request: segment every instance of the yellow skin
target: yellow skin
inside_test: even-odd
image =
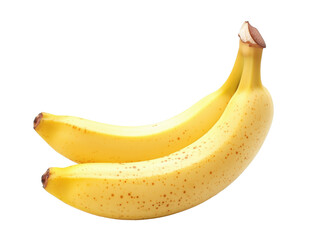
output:
[[[80,164],[64,168],[50,168],[42,177],[42,181],[47,191],[64,202],[86,212],[105,217],[121,219],[143,219],[159,217],[179,212],[192,207],[205,201],[224,189],[240,175],[252,160],[260,148],[267,134],[271,124],[273,115],[273,104],[269,93],[262,85],[260,75],[260,64],[263,49],[257,46],[251,46],[240,41],[240,48],[244,58],[244,69],[239,87],[229,103],[223,114],[211,130],[198,140],[181,150],[164,157],[152,160],[132,163],[100,163]]]
[[[243,58],[239,51],[232,71],[229,77],[222,87],[213,93],[204,98],[182,113],[168,120],[152,125],[133,127],[109,125],[71,116],[61,116],[44,113],[39,114],[34,123],[35,129],[42,138],[53,148],[59,153],[75,162],[80,163],[121,162],[133,162],[152,159],[162,157],[179,150],[192,143],[202,136],[217,122],[237,88],[241,77],[243,65]]]

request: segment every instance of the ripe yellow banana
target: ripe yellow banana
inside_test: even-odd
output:
[[[50,168],[42,177],[44,189],[66,203],[79,209],[96,215],[121,219],[145,219],[169,215],[190,208],[207,200],[225,188],[239,176],[252,160],[260,148],[269,130],[273,115],[273,104],[270,94],[261,82],[260,71],[262,52],[265,45],[264,41],[258,31],[246,21],[240,30],[240,49],[244,59],[244,66],[241,81],[237,90],[220,118],[212,128],[203,137],[181,150],[164,157],[147,161],[128,163],[93,163],[79,164],[64,168]]]
[[[64,156],[78,163],[103,162],[129,162],[147,160],[165,156],[182,148],[190,144],[205,134],[216,122],[222,114],[232,96],[235,92],[240,81],[243,65],[243,58],[239,51],[236,60],[230,76],[221,88],[204,98],[182,113],[168,120],[152,125],[133,127],[109,125],[71,116],[61,116],[45,113],[41,113],[35,118],[34,127],[38,133],[51,147]]]

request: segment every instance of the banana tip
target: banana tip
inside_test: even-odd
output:
[[[248,22],[250,35],[251,35],[254,40],[260,47],[265,48],[266,48],[266,44],[262,36],[258,30],[258,29],[254,27]]]
[[[43,117],[43,113],[42,112],[38,114],[35,118],[33,124],[34,129],[36,129],[36,128],[40,123],[40,122]]]
[[[48,168],[47,171],[42,175],[41,179],[42,185],[43,183],[43,188],[46,188],[48,182],[49,174],[50,176],[50,171]]]

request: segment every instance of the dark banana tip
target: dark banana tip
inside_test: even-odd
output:
[[[253,27],[248,21],[246,21],[248,24],[249,28],[249,32],[254,41],[261,47],[264,48],[266,48],[266,44],[262,36],[259,32],[257,28]]]
[[[40,123],[40,122],[43,117],[43,113],[42,112],[40,113],[35,117],[33,125],[34,129],[36,129],[36,128]]]
[[[50,169],[46,169],[48,170],[42,175],[41,179],[42,185],[43,183],[43,188],[46,188],[48,181],[49,175],[50,177]]]

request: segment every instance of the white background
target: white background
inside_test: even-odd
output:
[[[0,5],[0,44],[1,160],[0,180],[1,188],[1,239],[181,239],[309,239],[310,201],[309,102],[309,62],[310,45],[308,1],[179,1],[164,0],[148,1],[129,0],[125,1],[38,1],[31,0],[25,1],[3,0]],[[217,89],[226,79],[230,72],[238,49],[238,32],[245,19],[259,29],[267,44],[263,54],[262,71],[262,81],[272,94],[275,108],[274,120],[269,134],[260,152],[243,174],[230,186],[207,202],[186,211],[170,216],[156,219],[135,221],[115,220],[95,216],[70,207],[46,192],[41,185],[40,178],[47,168],[53,166],[64,167],[74,164],[50,148],[36,133],[32,127],[34,117],[42,111],[58,114],[72,115],[118,125],[143,125],[167,119],[181,112],[203,97]]]

